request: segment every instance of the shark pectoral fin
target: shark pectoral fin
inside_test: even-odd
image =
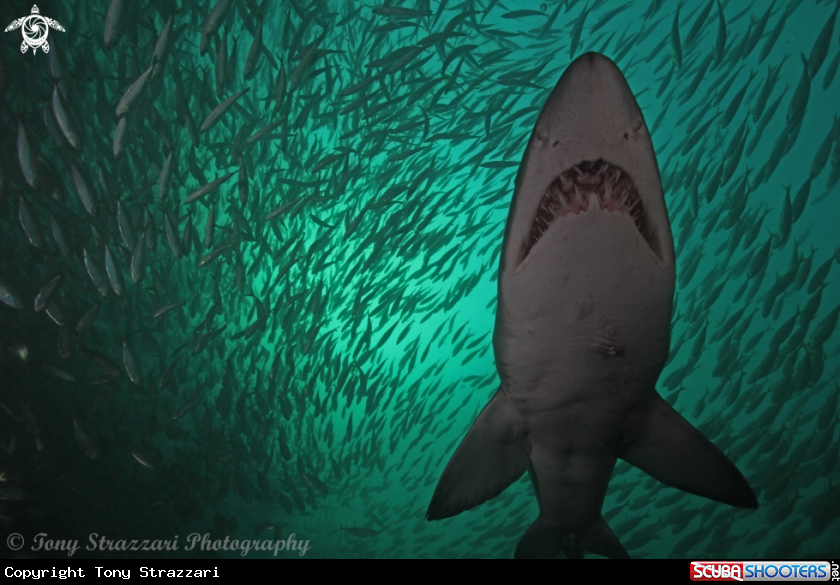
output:
[[[530,446],[521,416],[515,407],[503,392],[499,391],[482,411],[445,468],[437,486],[426,515],[428,520],[439,520],[457,515],[497,496],[525,473],[529,460]]]
[[[630,558],[627,552],[603,519],[600,518],[589,526],[582,534],[573,534],[558,524],[540,516],[527,530],[517,546],[515,553],[515,559],[540,559],[556,557],[562,552],[566,558],[582,558],[585,551],[609,558]]]
[[[619,445],[616,455],[667,485],[694,494],[735,506],[747,508],[758,508],[758,502],[746,479],[729,459],[696,429],[657,395],[648,408],[638,419],[630,423],[629,429]]]

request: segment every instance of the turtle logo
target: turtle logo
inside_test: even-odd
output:
[[[47,40],[49,27],[65,33],[65,30],[57,21],[40,15],[37,5],[33,5],[29,16],[18,19],[14,21],[6,28],[4,32],[8,32],[22,27],[23,42],[21,46],[21,52],[26,53],[28,48],[32,47],[34,55],[40,47],[45,53],[49,53],[50,48]]]

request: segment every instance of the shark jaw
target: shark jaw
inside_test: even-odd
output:
[[[758,505],[750,486],[731,461],[677,413],[659,395],[654,387],[669,354],[671,314],[675,285],[674,247],[657,165],[647,126],[628,84],[614,63],[602,55],[587,53],[570,64],[549,97],[539,117],[520,166],[505,233],[499,277],[499,293],[493,344],[501,386],[476,420],[441,475],[426,516],[430,521],[451,517],[496,497],[528,471],[541,511],[518,544],[515,557],[581,557],[586,551],[615,559],[629,556],[600,515],[616,459],[623,459],[667,485],[734,506],[754,508]]]
[[[539,204],[530,232],[530,238],[526,252],[526,256],[556,219],[577,215],[588,210],[591,204],[596,205],[603,211],[627,213],[631,218],[638,232],[650,246],[653,240],[649,236],[651,228],[644,213],[644,207],[631,177],[627,172],[603,160],[583,161],[560,174],[550,185]]]

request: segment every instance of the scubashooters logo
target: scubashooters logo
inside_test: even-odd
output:
[[[20,18],[14,21],[6,28],[4,32],[9,32],[20,28],[23,36],[23,41],[21,45],[21,52],[26,53],[28,48],[32,47],[34,55],[39,47],[45,53],[49,53],[50,47],[47,40],[49,27],[62,32],[66,30],[55,20],[40,15],[37,5],[33,5],[30,16]]]
[[[837,580],[832,577],[831,563],[825,561],[692,561],[690,580],[695,581],[777,581],[800,582]]]

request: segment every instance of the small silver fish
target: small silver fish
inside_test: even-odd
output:
[[[96,461],[101,455],[102,451],[99,442],[93,433],[78,419],[74,419],[74,429],[76,439],[84,454],[89,458]]]

